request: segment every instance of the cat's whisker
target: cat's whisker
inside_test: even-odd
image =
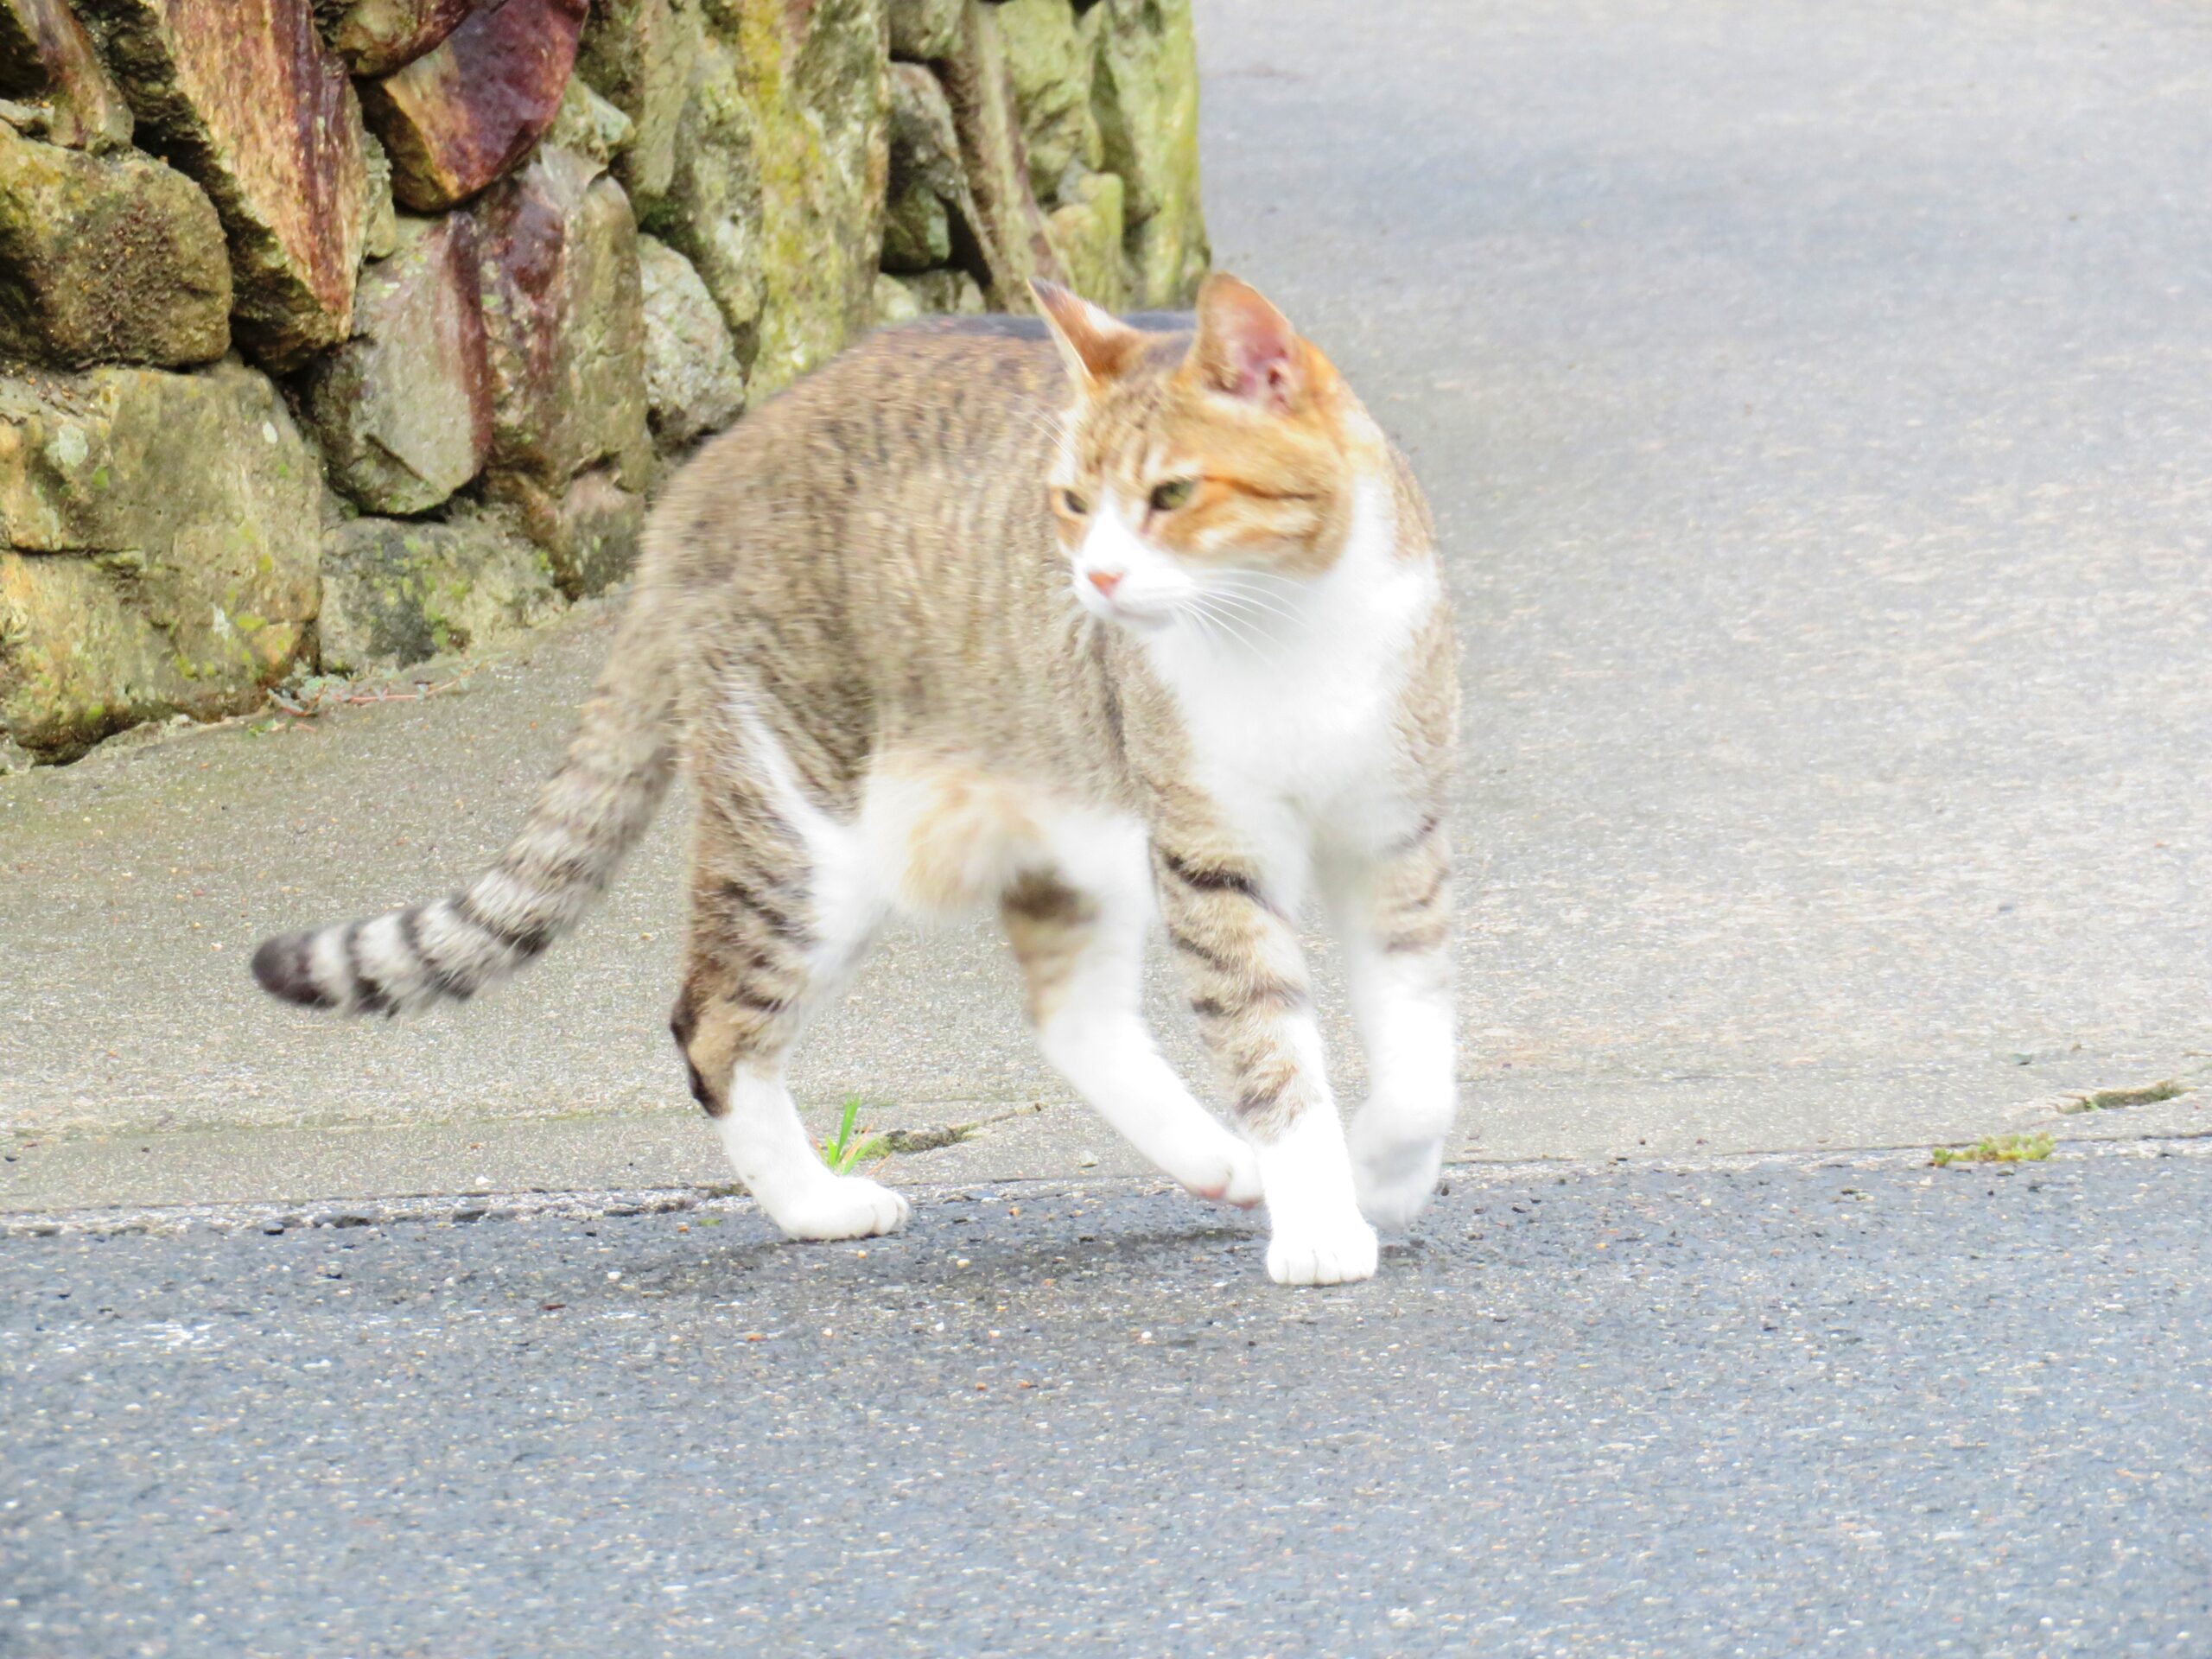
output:
[[[1303,634],[1312,627],[1310,620],[1277,608],[1256,604],[1248,596],[1212,591],[1208,599],[1225,614],[1234,615],[1271,637],[1280,638],[1287,633]]]
[[[1215,608],[1210,601],[1211,596],[1200,593],[1185,601],[1179,608],[1185,614],[1204,617],[1224,630],[1232,637],[1253,651],[1265,651],[1264,643],[1250,632],[1232,620],[1230,613]]]
[[[1266,608],[1288,620],[1309,623],[1313,618],[1310,607],[1293,606],[1279,597],[1262,592],[1253,592],[1243,585],[1244,578],[1262,574],[1255,572],[1230,571],[1218,575],[1210,591],[1220,596],[1232,596],[1244,603]],[[1287,588],[1296,587],[1284,579],[1277,578]]]
[[[1265,616],[1302,626],[1308,626],[1309,619],[1286,607],[1236,590],[1216,588],[1209,591],[1209,597],[1214,601],[1231,607],[1241,613],[1255,616]]]

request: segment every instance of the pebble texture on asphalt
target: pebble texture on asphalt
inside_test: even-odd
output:
[[[1267,1285],[1254,1221],[1117,1185],[928,1194],[910,1234],[861,1245],[785,1247],[745,1205],[677,1216],[22,1241],[1,1246],[0,1651],[11,1655],[1033,1654],[1935,1655],[2201,1655],[2212,1649],[2212,1156],[2081,1154],[2003,1173],[1792,1162],[1686,1173],[1618,1166],[1453,1173],[1452,1188],[1368,1287],[1299,1294]]]

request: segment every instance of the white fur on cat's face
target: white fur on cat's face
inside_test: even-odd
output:
[[[1142,537],[1134,525],[1138,515],[1110,492],[1099,500],[1071,556],[1073,589],[1079,602],[1094,617],[1148,632],[1166,626],[1198,599],[1199,584],[1180,562]]]

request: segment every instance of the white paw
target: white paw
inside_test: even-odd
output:
[[[911,1210],[904,1197],[873,1179],[857,1176],[830,1178],[773,1211],[773,1218],[789,1238],[823,1241],[864,1237],[891,1232],[905,1225]]]
[[[1193,1196],[1247,1208],[1258,1204],[1263,1193],[1258,1159],[1250,1146],[1235,1135],[1222,1131],[1165,1166]]]
[[[1376,1226],[1392,1231],[1403,1230],[1433,1196],[1441,1173],[1443,1138],[1431,1137],[1381,1144],[1366,1143],[1356,1122],[1351,1135],[1354,1179],[1359,1208],[1367,1219]]]
[[[1339,1284],[1370,1279],[1376,1270],[1379,1247],[1376,1233],[1359,1215],[1348,1213],[1318,1223],[1311,1220],[1287,1225],[1279,1219],[1268,1247],[1267,1262],[1269,1277],[1276,1283],[1294,1286]]]

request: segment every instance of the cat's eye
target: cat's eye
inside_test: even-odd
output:
[[[1089,504],[1085,499],[1071,490],[1063,488],[1054,491],[1054,502],[1058,510],[1067,516],[1077,518],[1087,517],[1090,510]]]
[[[1197,481],[1189,478],[1181,478],[1165,482],[1154,487],[1150,495],[1149,503],[1152,509],[1160,512],[1170,512],[1186,505],[1194,494]]]

